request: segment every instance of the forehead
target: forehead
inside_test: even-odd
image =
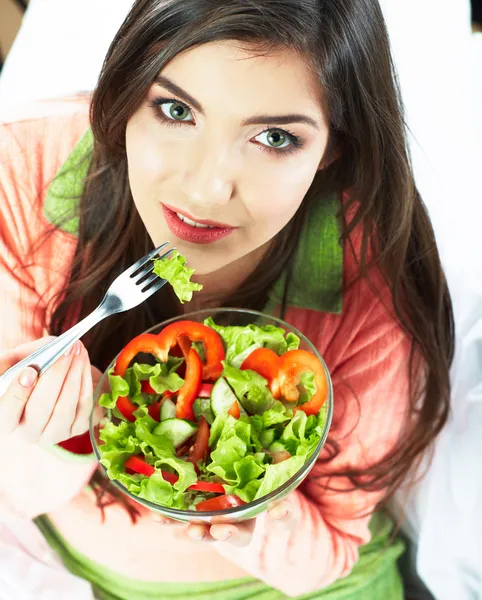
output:
[[[276,108],[276,112],[288,113],[300,110],[322,113],[322,104],[320,84],[307,59],[292,50],[287,49],[264,54],[255,46],[247,46],[235,41],[207,43],[182,52],[166,65],[162,73],[197,99],[206,109],[229,100],[231,109],[243,113]]]

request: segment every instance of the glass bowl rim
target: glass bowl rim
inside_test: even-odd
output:
[[[149,333],[160,327],[164,328],[171,323],[182,320],[196,320],[199,315],[203,315],[207,318],[215,313],[241,313],[258,317],[277,322],[278,326],[289,330],[300,338],[311,350],[320,361],[323,366],[327,383],[327,397],[323,405],[327,405],[327,413],[323,432],[317,446],[308,459],[299,470],[282,485],[263,497],[241,505],[220,510],[201,512],[166,507],[141,498],[129,492],[118,480],[108,480],[123,493],[138,503],[156,512],[175,519],[184,521],[204,519],[212,517],[236,516],[236,514],[268,503],[283,495],[300,477],[304,478],[306,474],[313,466],[326,442],[331,425],[333,414],[333,388],[330,373],[324,360],[312,342],[294,326],[280,318],[256,310],[226,307],[203,309],[179,315],[154,325],[142,333]],[[93,449],[98,462],[106,474],[107,470],[100,462],[101,458],[94,432],[93,419],[96,403],[97,391],[108,372],[117,360],[118,354],[111,362],[103,374],[94,392],[93,406],[89,420],[89,432]]]

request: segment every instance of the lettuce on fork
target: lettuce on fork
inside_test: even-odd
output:
[[[190,280],[195,270],[186,266],[186,258],[176,250],[171,255],[163,259],[154,259],[154,265],[153,272],[161,278],[165,279],[173,288],[175,293],[179,299],[181,303],[189,302],[192,298],[193,292],[202,290],[202,285],[191,282]]]

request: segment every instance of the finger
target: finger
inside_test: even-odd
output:
[[[210,534],[213,539],[220,542],[226,542],[237,547],[246,547],[251,541],[254,529],[255,520],[253,519],[248,522],[235,525],[227,524],[212,525],[210,529]]]
[[[187,534],[188,534],[190,538],[196,541],[212,541],[209,534],[209,525],[201,524],[190,524],[187,530]]]
[[[53,336],[47,336],[42,338],[24,343],[12,349],[2,353],[0,356],[0,374],[3,374],[6,370],[22,360],[51,341],[55,339]]]
[[[86,358],[86,354],[82,352],[82,345],[79,341],[73,345],[72,360],[70,366],[50,418],[42,433],[40,441],[43,443],[54,444],[64,441],[72,437],[72,429],[76,416],[82,390],[82,381],[83,373],[87,364]]]
[[[269,518],[273,520],[280,525],[278,526],[291,530],[298,524],[298,520],[295,516],[292,505],[288,501],[284,501],[276,506],[268,512]]]
[[[93,393],[92,370],[87,350],[82,345],[82,354],[84,358],[82,377],[80,392],[78,395],[78,399],[76,415],[72,425],[71,434],[73,436],[81,435],[89,429],[89,422],[93,404]]]
[[[40,376],[33,392],[30,396],[26,405],[19,430],[24,437],[32,442],[37,442],[40,438],[51,416],[71,364],[73,356],[72,355],[73,348],[71,347],[63,356],[54,363],[47,372]]]
[[[22,371],[17,379],[12,382],[6,392],[0,400],[0,435],[7,435],[13,432],[19,425],[26,405],[35,387],[38,377],[37,371],[33,367],[28,367]]]
[[[154,513],[152,517],[153,520],[157,523],[163,525],[185,525],[185,524],[179,521],[174,520],[164,516],[158,513]]]

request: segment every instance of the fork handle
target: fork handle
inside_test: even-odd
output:
[[[0,399],[9,386],[22,370],[29,366],[35,368],[38,372],[40,376],[61,357],[64,352],[94,326],[110,314],[101,303],[101,305],[81,321],[58,337],[43,346],[13,366],[0,376]]]

